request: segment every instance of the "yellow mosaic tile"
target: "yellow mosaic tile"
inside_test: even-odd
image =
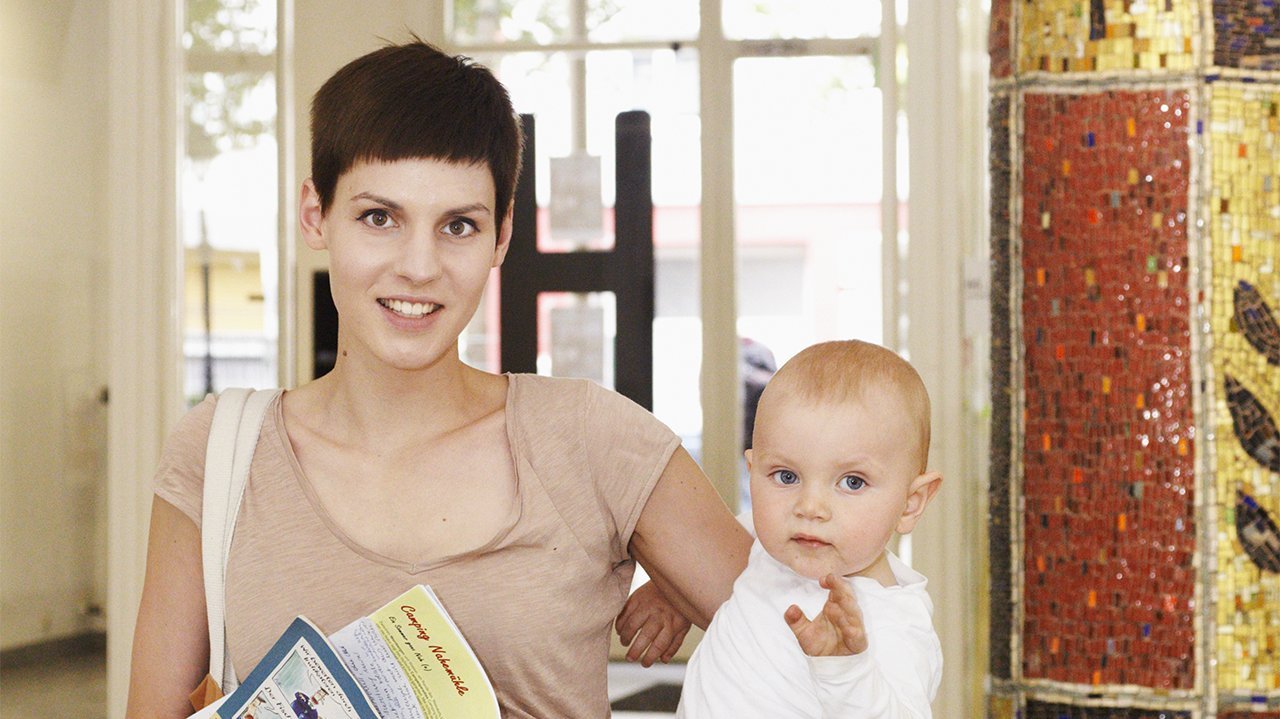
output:
[[[1275,121],[1280,110],[1280,90],[1221,82],[1210,85],[1207,137],[1211,161],[1208,212],[1212,270],[1211,322],[1216,505],[1218,517],[1216,550],[1218,687],[1228,691],[1264,691],[1280,689],[1280,563],[1280,554],[1269,554],[1266,544],[1280,519],[1280,459],[1274,422],[1280,419],[1280,362],[1274,321],[1280,320],[1280,140]]]
[[[1136,2],[1132,0],[1038,0],[1021,3],[1016,42],[1019,70],[1051,72],[1172,71],[1193,69],[1192,36],[1196,26],[1196,4],[1191,0],[1161,0],[1157,2]]]

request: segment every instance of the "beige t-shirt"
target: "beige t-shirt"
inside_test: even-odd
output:
[[[268,409],[238,518],[228,566],[226,612],[229,644],[238,674],[245,677],[295,615],[305,615],[326,632],[334,632],[420,582],[432,586],[474,649],[496,689],[505,717],[600,717],[608,715],[606,672],[611,624],[625,601],[634,569],[627,550],[636,521],[679,440],[666,426],[630,400],[587,381],[511,374],[506,403],[507,431],[517,478],[518,500],[505,528],[478,550],[413,564],[380,555],[357,544],[339,530],[321,506],[288,441],[279,399]],[[185,415],[166,445],[156,479],[156,495],[177,507],[199,525],[205,449],[215,401],[211,397]]]

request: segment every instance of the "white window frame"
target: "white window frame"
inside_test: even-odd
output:
[[[446,34],[452,2],[442,0],[434,27],[441,28],[439,38],[450,51],[471,55],[496,55],[521,52],[555,53],[618,50],[640,51],[670,48],[675,44],[698,52],[701,132],[701,228],[700,281],[703,367],[738,367],[735,205],[733,179],[734,124],[733,117],[733,66],[738,59],[755,57],[878,56],[877,85],[882,94],[883,159],[882,242],[885,248],[898,247],[897,146],[898,101],[897,78],[898,26],[894,1],[882,2],[881,37],[838,39],[735,40],[725,37],[722,21],[723,0],[701,0],[699,32],[696,38],[613,42],[589,42],[584,24],[586,0],[570,0],[572,25],[569,40],[550,43],[516,42],[452,44]],[[701,398],[703,420],[701,464],[727,502],[735,505],[740,456],[738,429],[742,423],[737,371],[702,373]],[[897,348],[900,304],[897,252],[884,252],[884,343]],[[580,56],[570,69],[574,145],[579,147],[586,137],[585,74]]]
[[[935,438],[931,464],[948,476],[942,492],[914,537],[914,562],[929,576],[947,668],[935,708],[939,716],[980,716],[985,668],[986,620],[980,599],[985,580],[985,430],[979,405],[963,401],[985,382],[986,327],[963,327],[964,265],[985,265],[985,9],[982,0],[914,0],[905,36],[912,77],[905,95],[911,137],[909,225],[912,239],[900,265],[886,252],[884,316],[906,320],[885,326],[885,344],[906,349],[933,393]],[[108,484],[108,717],[123,718],[132,631],[143,579],[152,476],[163,440],[182,410],[179,364],[177,202],[182,65],[178,0],[120,0],[109,7],[110,71],[108,229],[111,316]],[[311,337],[295,328],[310,322],[309,276],[316,259],[296,249],[294,202],[298,178],[307,172],[306,113],[311,93],[342,63],[412,29],[430,42],[445,46],[445,0],[368,0],[356,19],[339,0],[280,0],[277,84],[279,95],[281,270],[280,364],[282,385],[305,376]],[[732,64],[735,58],[772,53],[835,54],[877,52],[876,41],[807,41],[798,44],[727,40],[720,30],[721,0],[702,0],[699,50],[703,132],[701,290],[704,365],[712,367],[737,367],[734,211],[732,195],[708,179],[732,177]],[[714,477],[737,476],[738,384],[734,372],[706,372],[702,391],[705,470]],[[888,133],[897,128],[894,85],[881,81]],[[896,198],[884,204],[886,233],[896,242]],[[886,155],[884,188],[896,192],[895,162]],[[614,47],[644,49],[653,43],[619,43]],[[305,44],[294,48],[294,23]],[[896,152],[896,140],[886,143],[886,153]]]

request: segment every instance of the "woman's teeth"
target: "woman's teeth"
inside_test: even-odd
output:
[[[420,318],[435,311],[439,306],[434,303],[421,303],[409,302],[393,299],[380,299],[379,303],[399,315],[410,318]]]

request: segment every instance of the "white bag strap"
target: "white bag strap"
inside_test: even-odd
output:
[[[281,390],[257,391],[235,388],[219,393],[210,430],[206,455],[202,515],[202,559],[210,644],[210,674],[219,684],[224,693],[230,694],[238,684],[226,641],[225,618],[225,575],[234,528],[258,437],[267,408]]]

